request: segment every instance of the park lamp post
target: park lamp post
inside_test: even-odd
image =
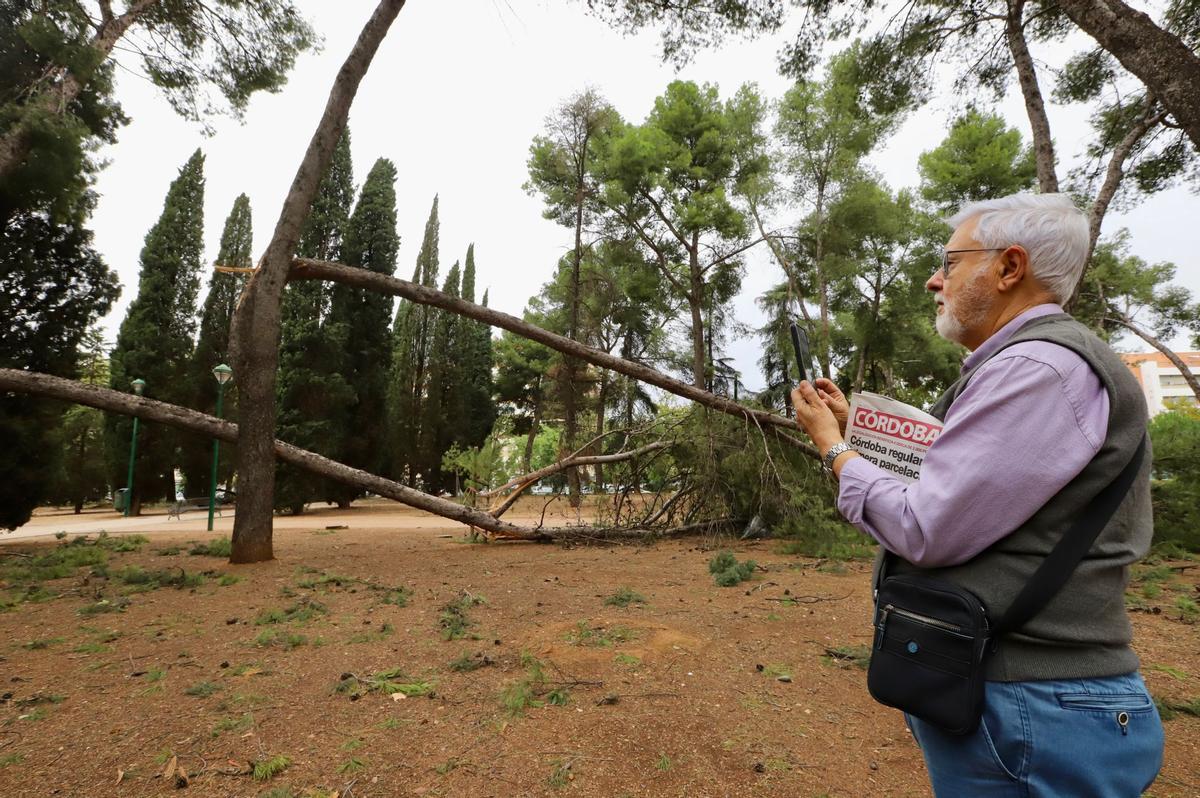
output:
[[[131,441],[131,448],[127,476],[127,482],[123,516],[129,517],[133,495],[133,483],[139,420],[138,416],[134,414]],[[146,382],[140,378],[132,381],[131,385],[135,394],[141,398],[143,394]]]
[[[213,528],[215,505],[215,498],[219,456],[219,439],[214,437],[212,462],[207,530],[211,532]],[[232,370],[228,365],[218,364],[212,371],[218,385],[218,390],[215,416],[221,419],[222,409],[223,393],[225,385],[232,377]]]

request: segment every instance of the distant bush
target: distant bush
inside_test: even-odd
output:
[[[1186,408],[1161,413],[1153,418],[1149,426],[1154,458],[1152,490],[1155,529],[1154,540],[1155,544],[1174,543],[1192,552],[1200,551],[1200,409]]]

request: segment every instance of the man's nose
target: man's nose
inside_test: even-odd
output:
[[[940,292],[944,286],[944,281],[941,268],[938,268],[928,280],[925,284],[925,288],[932,292]]]

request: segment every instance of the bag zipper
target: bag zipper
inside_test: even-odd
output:
[[[961,626],[932,617],[916,613],[888,604],[882,609],[879,626],[880,633],[877,648],[881,648],[887,622],[888,616],[893,613],[901,617],[920,623],[953,632],[961,635],[965,634]]]

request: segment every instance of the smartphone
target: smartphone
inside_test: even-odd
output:
[[[814,377],[812,360],[807,333],[793,321],[790,325],[790,333],[799,373],[799,381],[811,381]]]

